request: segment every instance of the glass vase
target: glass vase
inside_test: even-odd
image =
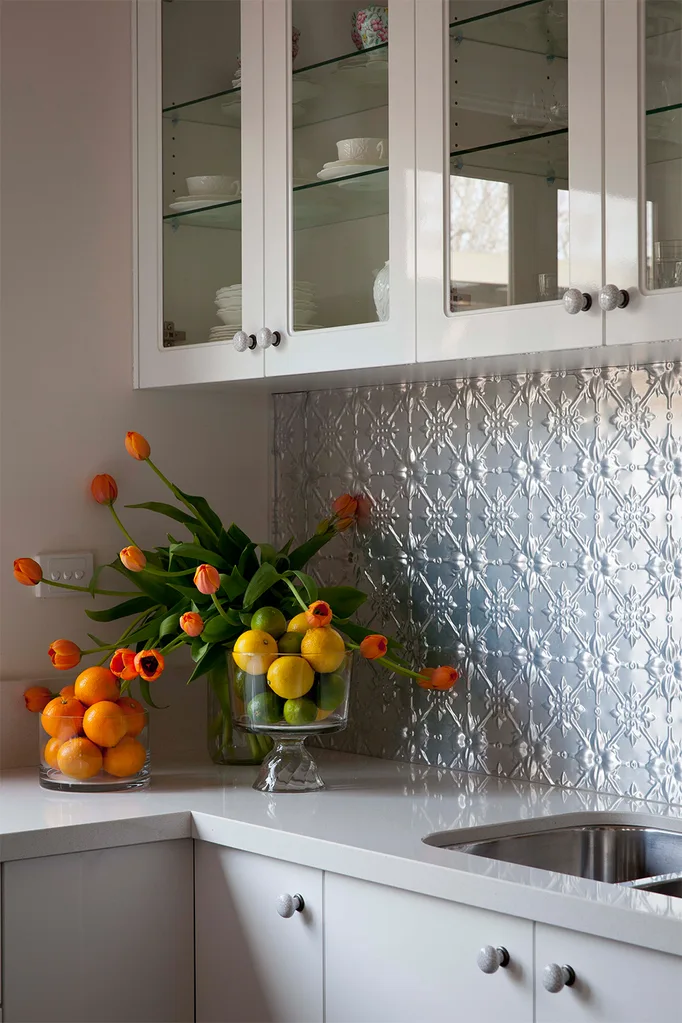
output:
[[[225,657],[208,674],[208,716],[207,739],[209,756],[216,765],[259,765],[272,747],[272,743],[266,737],[250,734],[234,727],[233,722],[232,697],[228,675],[228,664],[231,660],[231,653],[226,651]]]
[[[328,670],[321,672],[314,670],[303,657],[295,654],[239,654],[231,657],[228,663],[235,731],[260,740],[266,739],[273,747],[264,760],[253,788],[265,792],[309,792],[325,788],[314,758],[304,744],[310,736],[329,734],[343,729],[347,726],[351,665],[351,653],[323,656],[317,663]]]
[[[122,737],[115,730],[115,723],[97,718],[97,714],[90,714],[91,722],[82,713],[78,716],[39,714],[39,779],[41,787],[58,791],[102,792],[145,788],[150,784],[149,716],[146,710],[139,706],[127,719],[127,730]],[[99,705],[95,704],[85,713],[96,712]]]

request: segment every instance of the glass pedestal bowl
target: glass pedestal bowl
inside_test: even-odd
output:
[[[351,664],[351,653],[323,656],[317,663],[321,667],[334,668],[324,672],[316,671],[301,655],[291,654],[270,655],[256,654],[234,654],[230,667],[231,701],[234,725],[241,731],[257,736],[267,736],[273,741],[273,748],[262,763],[254,788],[264,792],[307,792],[321,790],[326,786],[319,774],[316,762],[305,744],[308,737],[333,733],[344,729],[347,725]]]

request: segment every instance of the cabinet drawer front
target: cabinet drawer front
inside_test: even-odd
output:
[[[325,877],[325,1003],[327,1023],[423,1023],[427,1020],[503,1020],[507,1023],[528,1023],[532,1018],[532,922],[454,904],[438,899],[327,873]],[[510,955],[509,965],[491,975],[483,973],[476,963],[480,948],[487,945],[505,947]]]

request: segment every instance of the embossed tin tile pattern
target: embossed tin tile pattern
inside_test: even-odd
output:
[[[399,637],[415,664],[457,662],[465,675],[451,695],[427,693],[366,663],[356,669],[350,728],[332,741],[337,748],[371,755],[682,803],[682,366],[668,363],[633,369],[612,368],[276,395],[274,402],[275,483],[274,532],[278,539],[309,533],[338,493],[364,491],[372,498],[372,523],[365,534],[342,535],[318,558],[316,569],[325,580],[355,583],[371,593],[364,620]]]

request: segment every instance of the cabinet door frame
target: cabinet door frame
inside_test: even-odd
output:
[[[210,342],[167,348],[163,348],[163,275],[162,116],[162,0],[135,0],[133,7],[133,142],[134,174],[134,387],[141,388],[262,378],[265,371],[262,350],[236,352],[230,343]],[[263,0],[240,0],[241,51],[243,55],[242,90],[242,124],[248,123],[253,130],[242,132],[241,149],[242,201],[242,312],[244,329],[253,334],[262,323],[263,311]]]
[[[389,91],[389,250],[391,282],[390,315],[387,321],[298,332],[291,331],[289,282],[293,269],[292,128],[292,57],[291,52],[292,0],[264,0],[265,82],[265,326],[280,332],[281,345],[265,350],[265,375],[272,377],[409,364],[415,362],[415,197],[414,180],[415,80],[414,45],[415,0],[390,0]]]
[[[419,362],[596,347],[603,346],[603,316],[596,298],[602,282],[603,222],[602,185],[603,151],[601,103],[594,100],[602,95],[602,0],[569,0],[568,36],[570,212],[570,285],[592,294],[592,309],[570,317],[559,302],[545,302],[483,310],[461,311],[449,316],[445,311],[449,291],[447,241],[449,218],[449,160],[444,141],[449,135],[449,0],[420,0],[416,30],[417,89],[416,94],[417,206],[417,357]]]
[[[645,114],[646,102],[645,75],[645,9],[640,0],[605,0],[604,37],[606,192],[606,281],[629,291],[630,301],[624,310],[612,310],[606,317],[606,344],[619,344],[679,339],[682,335],[682,288],[647,292],[645,285],[646,259],[646,179],[645,172],[646,150]]]

